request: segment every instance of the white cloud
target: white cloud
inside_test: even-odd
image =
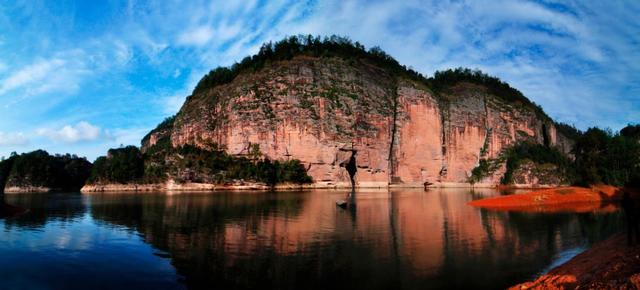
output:
[[[42,128],[37,130],[37,134],[48,138],[56,142],[75,143],[86,141],[93,141],[102,138],[111,138],[110,134],[102,129],[87,122],[82,121],[74,125],[67,125],[57,130]]]
[[[22,133],[8,133],[0,132],[0,146],[20,146],[25,145],[29,143],[29,139]]]

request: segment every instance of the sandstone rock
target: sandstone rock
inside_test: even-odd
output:
[[[530,140],[540,143],[547,142],[568,152],[572,141],[556,131],[552,121],[539,118],[533,109],[508,103],[488,93],[480,85],[460,84],[445,98],[436,95],[423,84],[391,74],[377,67],[362,63],[352,64],[341,58],[321,58],[298,56],[291,60],[276,62],[257,72],[242,73],[229,84],[221,85],[189,97],[177,115],[171,129],[154,131],[143,142],[143,150],[153,145],[161,138],[170,138],[173,147],[188,144],[205,148],[215,144],[231,154],[240,155],[248,154],[251,144],[258,144],[261,152],[270,159],[300,159],[317,184],[340,186],[349,186],[349,176],[339,164],[349,158],[349,153],[340,149],[358,149],[358,164],[357,185],[361,187],[385,187],[391,184],[421,187],[427,182],[437,185],[466,183],[473,168],[477,166],[482,154],[487,158],[497,158],[506,147],[519,141]],[[504,171],[503,167],[483,182],[497,185]]]

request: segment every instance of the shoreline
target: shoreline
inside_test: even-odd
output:
[[[528,289],[636,289],[640,288],[640,245],[627,246],[626,233],[622,232],[598,243],[564,263],[541,275],[533,281],[529,281],[512,286],[509,290]]]
[[[351,189],[350,182],[320,182],[308,184],[277,184],[273,188],[264,183],[250,182],[245,182],[241,181],[233,183],[222,184],[200,183],[189,182],[185,183],[177,183],[172,180],[163,183],[141,184],[132,183],[128,184],[118,184],[114,183],[104,184],[89,184],[82,187],[81,192],[86,193],[109,192],[145,192],[168,191],[184,192],[185,191],[216,191],[235,190],[239,191],[248,190],[252,190],[267,191],[272,189],[277,190],[298,190],[321,189]],[[496,184],[478,184],[445,182],[428,185],[427,189],[444,188],[466,188],[470,189],[477,188],[512,189],[533,189],[554,188],[550,186],[531,184],[521,184],[507,187]],[[356,189],[393,189],[402,188],[425,189],[424,184],[418,183],[412,183],[390,184],[382,182],[362,182],[356,185]]]
[[[8,194],[17,193],[45,193],[57,191],[63,191],[60,189],[47,187],[37,186],[12,186],[8,187],[4,187],[4,193]]]
[[[136,183],[120,184],[116,183],[96,184],[90,184],[84,185],[80,190],[65,190],[61,189],[37,186],[10,186],[5,188],[4,193],[8,194],[31,193],[42,193],[72,191],[78,191],[84,193],[107,192],[139,192],[172,191],[180,192],[183,191],[221,191],[225,190],[242,191],[254,190],[267,191],[272,189],[266,183],[240,181],[226,184],[202,183],[189,182],[185,183],[178,183],[172,180],[162,183],[156,183],[144,184]],[[426,189],[450,188],[483,189],[489,188],[501,190],[518,189],[549,189],[558,188],[550,185],[528,184],[517,184],[508,186],[490,183],[478,183],[474,184],[461,182],[440,182],[431,184]],[[273,189],[278,190],[343,189],[351,189],[350,182],[317,182],[309,184],[278,184]],[[425,189],[424,183],[394,183],[390,184],[385,182],[360,182],[356,185],[356,189]]]

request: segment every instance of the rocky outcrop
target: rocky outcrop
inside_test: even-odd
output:
[[[340,58],[321,58],[305,56],[297,56],[290,60],[275,62],[256,72],[241,73],[230,83],[216,86],[188,97],[169,130],[152,131],[143,142],[143,150],[147,149],[163,138],[170,138],[172,146],[191,145],[208,148],[213,144],[233,155],[248,155],[251,146],[257,144],[262,154],[271,159],[299,159],[305,166],[316,184],[331,186],[349,186],[349,176],[339,164],[349,158],[351,149],[357,150],[358,171],[356,180],[359,187],[377,187],[395,185],[422,187],[426,183],[441,185],[466,183],[481,158],[498,158],[505,148],[517,142],[527,140],[558,147],[565,152],[569,152],[572,141],[557,131],[552,121],[539,116],[534,109],[519,103],[508,102],[490,93],[483,86],[462,82],[458,84],[447,94],[436,94],[423,83],[399,76],[365,62],[351,61]],[[498,184],[504,170],[497,170],[479,183]]]
[[[516,187],[519,185],[528,185],[535,184],[537,185],[554,187],[559,186],[566,182],[562,179],[563,175],[556,164],[538,164],[529,160],[526,160],[520,164],[513,174],[513,180]]]

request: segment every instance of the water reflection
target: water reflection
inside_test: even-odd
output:
[[[7,204],[13,207],[29,210],[27,214],[18,214],[6,219],[5,226],[10,227],[16,226],[30,228],[37,228],[45,226],[47,222],[58,221],[69,222],[82,216],[86,211],[86,207],[82,200],[83,196],[79,193],[70,194],[68,193],[57,193],[53,194],[41,193],[34,193],[32,194],[6,194],[4,199]]]
[[[469,287],[502,288],[523,281],[539,272],[565,253],[601,240],[621,228],[620,212],[586,213],[535,213],[499,212],[477,209],[467,205],[469,200],[499,194],[491,189],[472,192],[465,190],[443,189],[425,192],[404,190],[357,192],[356,199],[357,208],[337,208],[335,201],[344,198],[346,192],[328,191],[274,193],[205,193],[172,195],[160,194],[111,194],[71,197],[59,203],[57,198],[34,195],[11,196],[11,203],[31,208],[35,212],[5,220],[5,226],[36,227],[62,220],[77,223],[87,219],[98,229],[123,230],[130,232],[157,250],[133,255],[154,255],[159,259],[168,259],[177,272],[175,278],[192,288],[244,289],[249,288],[312,289],[386,289],[465,288]]]

